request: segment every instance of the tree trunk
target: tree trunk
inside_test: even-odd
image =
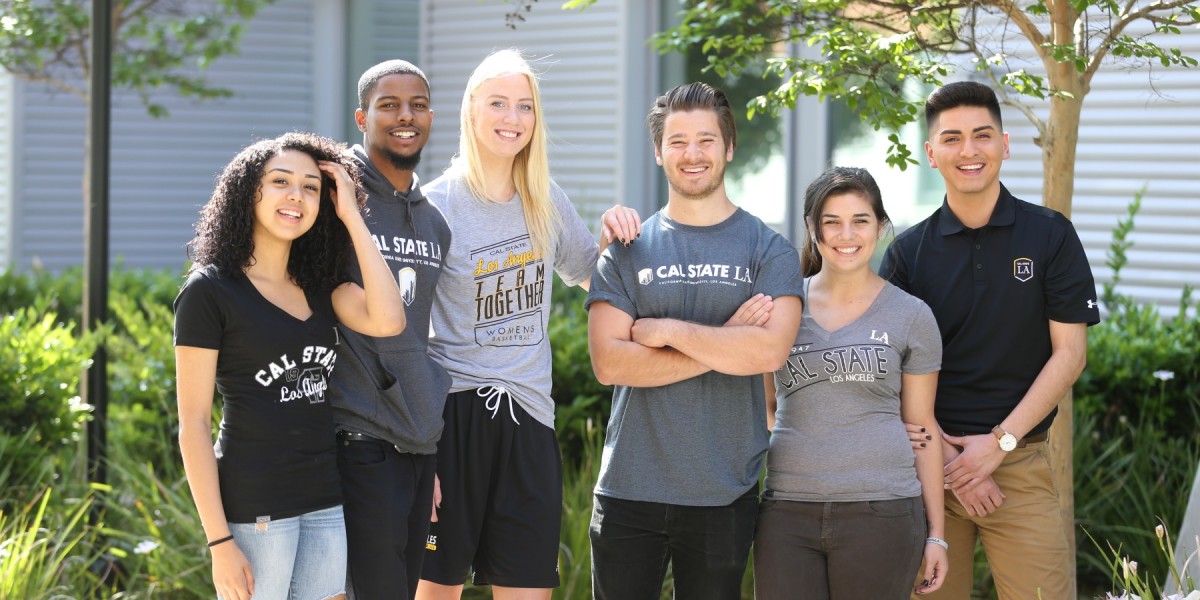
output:
[[[1055,97],[1051,100],[1050,113],[1042,145],[1043,153],[1043,205],[1058,211],[1069,218],[1071,213],[1075,174],[1075,162],[1082,103],[1085,91],[1080,75],[1071,63],[1056,63],[1050,68],[1049,79],[1051,87],[1072,94],[1072,98]],[[1068,540],[1070,560],[1070,582],[1076,582],[1076,548],[1073,473],[1073,408],[1072,395],[1069,390],[1059,403],[1059,411],[1051,429],[1051,461],[1065,527],[1064,536]],[[1071,599],[1077,595],[1077,590],[1072,589]]]
[[[1043,205],[1059,212],[1070,218],[1074,185],[1076,150],[1083,97],[1083,87],[1079,80],[1079,75],[1070,64],[1056,66],[1071,71],[1058,77],[1050,76],[1050,86],[1074,94],[1074,98],[1053,98],[1050,105],[1050,114],[1042,143],[1043,173]]]

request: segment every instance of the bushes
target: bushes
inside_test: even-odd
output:
[[[1141,563],[1145,572],[1168,573],[1168,565],[1153,530],[1161,518],[1170,532],[1179,531],[1200,452],[1200,368],[1195,357],[1200,355],[1200,322],[1193,316],[1195,309],[1191,288],[1185,285],[1177,318],[1163,320],[1155,307],[1137,305],[1130,297],[1118,294],[1112,284],[1106,285],[1101,298],[1107,314],[1101,323],[1089,329],[1088,366],[1074,387],[1075,428],[1074,456],[1078,573],[1081,590],[1087,585],[1103,587],[1108,584],[1112,559],[1087,537],[1121,546],[1121,553]],[[1141,198],[1139,193],[1115,231],[1108,261],[1118,282]]]
[[[612,387],[599,384],[591,367],[587,333],[587,312],[583,305],[587,293],[579,287],[567,287],[555,276],[553,293],[555,299],[550,318],[549,333],[553,353],[552,396],[556,403],[555,426],[565,466],[579,465],[585,458],[588,440],[585,432],[592,428],[599,428],[601,441],[611,406]]]
[[[10,436],[19,436],[31,431],[30,443],[49,447],[70,445],[78,440],[91,409],[79,399],[78,390],[82,370],[87,367],[103,332],[77,335],[73,323],[58,323],[56,313],[49,309],[50,301],[42,295],[34,299],[31,304],[0,317],[0,364],[5,365],[5,372],[0,378],[0,432]]]
[[[38,270],[30,274],[0,273],[0,341],[0,365],[18,365],[17,371],[0,374],[0,431],[13,436],[33,427],[39,432],[32,443],[69,445],[78,440],[91,409],[78,401],[81,372],[88,365],[97,343],[103,340],[108,352],[110,397],[108,438],[111,451],[139,460],[152,460],[159,473],[174,475],[182,472],[175,450],[173,316],[171,304],[182,281],[180,274],[166,271],[128,270],[116,268],[110,276],[110,321],[105,329],[84,335],[79,334],[80,301],[83,284],[79,269],[70,269],[57,277]]]

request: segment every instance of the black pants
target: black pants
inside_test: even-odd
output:
[[[435,455],[402,454],[389,444],[369,441],[338,441],[338,460],[344,497],[344,511],[348,548],[348,575],[356,600],[407,600],[413,597],[420,577],[431,513]]]
[[[596,494],[590,532],[593,558],[592,576],[594,597],[600,600],[657,600],[660,596],[664,577],[669,561],[674,577],[675,597],[693,600],[738,600],[741,596],[740,589],[754,533],[758,512],[757,489],[753,488],[727,506],[688,506],[624,500]]]

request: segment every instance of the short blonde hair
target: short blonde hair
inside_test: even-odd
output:
[[[524,75],[528,80],[533,96],[533,113],[535,122],[528,145],[514,158],[512,178],[523,205],[526,224],[535,249],[543,254],[549,249],[561,226],[561,218],[550,196],[550,181],[547,151],[548,141],[537,76],[528,62],[516,48],[493,52],[480,63],[469,78],[463,98],[460,113],[460,136],[458,152],[447,171],[463,176],[474,195],[486,201],[486,183],[478,142],[474,136],[473,120],[474,94],[483,82],[498,77],[516,74]]]

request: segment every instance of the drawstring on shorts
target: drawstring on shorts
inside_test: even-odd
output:
[[[513,406],[513,399],[511,393],[505,388],[501,386],[485,386],[477,389],[476,392],[478,396],[485,398],[485,409],[492,411],[492,418],[494,419],[499,409],[502,397],[507,397],[510,416],[515,424],[520,424],[515,415],[515,410]]]

